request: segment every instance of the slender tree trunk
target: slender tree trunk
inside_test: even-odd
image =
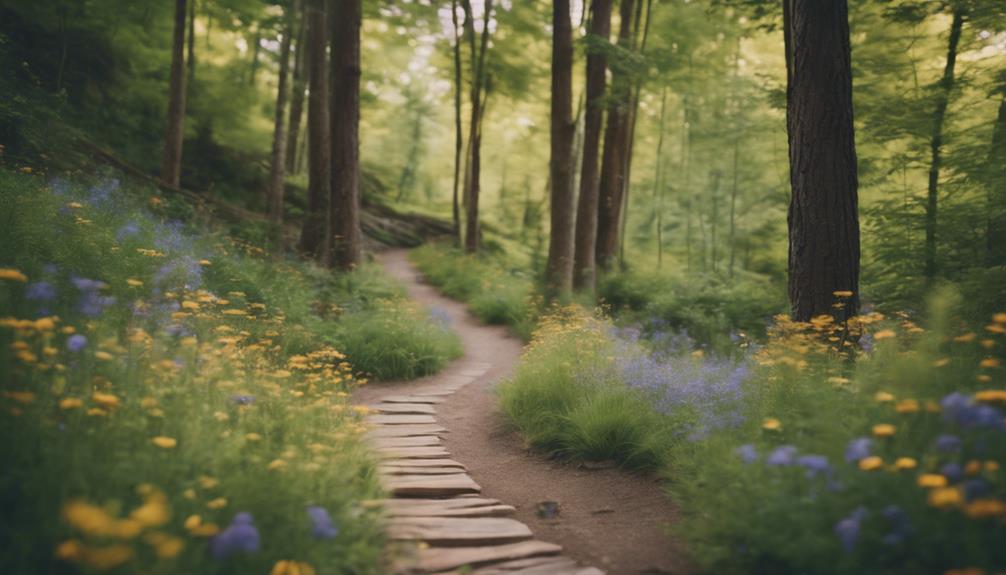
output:
[[[561,297],[569,294],[572,286],[573,244],[575,201],[573,186],[573,143],[575,124],[572,115],[572,78],[573,40],[569,0],[554,0],[553,5],[553,22],[551,88],[551,134],[550,157],[551,197],[550,240],[548,258],[546,266],[546,291],[550,297]]]
[[[857,313],[859,301],[860,234],[858,216],[858,184],[853,118],[851,62],[847,0],[792,0],[791,33],[793,56],[788,108],[791,145],[790,156],[792,194],[789,210],[789,293],[794,319],[802,322],[823,314],[831,314],[842,320]],[[838,290],[853,292],[842,309],[833,308]]]
[[[309,0],[304,16],[307,24],[307,42],[303,49],[305,53],[305,65],[310,91],[308,99],[307,126],[308,154],[308,211],[303,224],[300,245],[301,252],[324,263],[328,259],[329,241],[331,149],[329,117],[328,78],[326,57],[327,31],[325,0]]]
[[[987,240],[987,265],[992,266],[1001,266],[1006,265],[1006,95],[1000,103],[987,165],[988,207]]]
[[[710,256],[711,268],[715,273],[718,269],[718,231],[719,209],[719,198],[722,173],[718,168],[712,172],[711,202],[712,207],[710,230],[711,258]]]
[[[188,82],[191,86],[195,79],[196,62],[195,53],[195,32],[196,4],[196,0],[189,0],[189,4],[187,48],[188,54],[187,54]]]
[[[469,135],[470,161],[469,179],[466,183],[466,219],[465,250],[468,254],[478,252],[480,231],[478,214],[480,186],[481,146],[481,131],[484,108],[483,92],[488,97],[488,78],[484,68],[488,47],[490,18],[492,10],[492,0],[485,0],[483,26],[478,48],[476,48],[473,15],[470,0],[464,0],[464,7],[466,18],[465,26],[469,28],[468,33],[473,64],[472,69],[471,112],[470,131]]]
[[[460,208],[459,201],[459,192],[461,165],[461,156],[463,144],[463,133],[461,113],[462,91],[461,33],[459,33],[458,6],[457,0],[451,0],[453,43],[452,49],[454,66],[454,114],[455,134],[454,167],[452,191],[452,214],[455,245],[460,248],[461,242]]]
[[[350,269],[361,263],[361,234],[359,217],[360,195],[359,136],[360,90],[360,31],[362,19],[361,0],[341,0],[334,3],[331,36],[332,47],[331,64],[333,90],[331,116],[332,159],[331,182],[331,228],[332,236],[330,250],[333,265],[341,269]]]
[[[731,280],[734,276],[735,263],[736,213],[736,207],[739,184],[739,161],[741,128],[740,123],[741,109],[739,101],[735,101],[735,119],[734,128],[732,168],[732,181],[729,212],[729,253],[728,276]],[[738,36],[736,45],[734,63],[735,100],[737,96],[736,91],[739,77],[739,58],[742,38]]]
[[[185,113],[186,87],[184,64],[185,32],[186,24],[186,0],[175,0],[175,17],[170,76],[168,113],[164,147],[161,166],[161,180],[169,186],[178,187],[180,183],[180,177],[184,131],[183,122]]]
[[[298,0],[294,0],[293,4],[286,16],[286,26],[284,27],[280,50],[279,70],[270,171],[269,192],[267,207],[267,212],[278,246],[282,248],[285,167],[286,147],[286,106],[289,93],[289,71],[290,55],[294,25],[294,15],[297,10]]]
[[[619,225],[621,218],[622,198],[625,187],[625,164],[629,133],[629,116],[633,93],[630,79],[624,69],[613,68],[611,96],[608,108],[599,189],[599,200],[597,234],[595,254],[597,268],[605,271],[609,270],[618,253]],[[633,12],[635,7],[634,0],[623,0],[620,7],[620,27],[618,45],[625,49],[631,49]]]
[[[573,282],[576,289],[590,293],[594,291],[596,276],[595,259],[598,219],[599,189],[599,147],[604,117],[603,97],[605,92],[607,60],[602,49],[588,49],[586,68],[586,110],[584,120],[583,150],[576,224]],[[608,42],[610,38],[612,0],[594,0],[590,7],[590,34],[594,42]]]
[[[252,58],[250,68],[249,85],[253,86],[255,85],[257,73],[259,65],[259,59],[261,48],[261,31],[257,24],[253,39]]]
[[[686,226],[685,235],[686,259],[686,271],[691,273],[692,267],[692,203],[693,197],[691,189],[691,167],[692,135],[690,121],[689,95],[686,91],[683,98],[682,146],[682,158],[684,177],[682,193],[684,197]]]
[[[965,16],[963,8],[959,6],[954,9],[948,45],[948,49],[944,73],[939,85],[939,91],[932,119],[932,135],[930,145],[931,155],[925,216],[925,276],[928,283],[933,283],[937,274],[937,228],[938,192],[941,161],[944,120],[955,81],[954,74],[958,48]]]
[[[303,6],[296,16],[299,20],[297,27],[298,31],[295,43],[294,66],[292,84],[292,91],[287,142],[286,169],[287,173],[297,173],[298,147],[305,100],[306,78],[305,69],[307,65],[307,50],[305,49],[306,17]]]
[[[663,244],[662,240],[663,190],[662,180],[663,160],[663,146],[666,128],[666,111],[668,92],[667,86],[663,85],[661,93],[661,104],[659,120],[659,133],[656,154],[653,194],[653,201],[655,214],[656,234],[656,252],[659,270],[662,266],[662,260]]]

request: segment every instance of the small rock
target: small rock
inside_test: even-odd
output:
[[[537,503],[536,510],[537,516],[542,519],[552,519],[558,517],[560,510],[559,503],[554,501],[544,501]]]

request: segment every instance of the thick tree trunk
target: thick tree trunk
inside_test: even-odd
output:
[[[298,162],[297,153],[304,108],[306,81],[307,51],[305,47],[305,36],[307,24],[306,11],[302,8],[297,17],[299,18],[298,31],[295,43],[294,67],[292,78],[292,90],[287,141],[286,172],[296,174]]]
[[[609,270],[618,253],[619,230],[625,185],[625,174],[629,129],[629,116],[633,93],[630,80],[625,73],[615,68],[613,72],[611,96],[607,114],[607,125],[604,137],[604,145],[600,179],[597,236],[595,251],[596,267],[602,270]],[[620,7],[620,28],[618,46],[631,50],[633,13],[636,3],[632,0],[623,0]]]
[[[548,258],[546,266],[546,291],[551,298],[568,295],[572,286],[573,244],[574,220],[573,159],[572,155],[575,124],[572,115],[572,76],[573,42],[569,0],[554,0],[553,5],[553,34],[551,84],[551,122],[550,175],[552,182],[551,197],[550,240]]]
[[[267,213],[278,243],[281,248],[283,218],[286,145],[286,106],[289,93],[289,64],[295,13],[298,0],[294,0],[293,5],[286,17],[287,22],[283,32],[280,50],[279,70],[270,170],[269,190],[267,206]]]
[[[1006,95],[1000,103],[987,165],[988,207],[987,240],[987,264],[991,266],[1001,266],[1006,265]]]
[[[932,133],[930,145],[931,155],[925,215],[925,276],[928,283],[934,282],[937,274],[937,240],[938,196],[944,121],[955,79],[954,74],[958,48],[964,20],[964,9],[958,6],[954,10],[948,45],[948,49],[944,73],[939,85],[939,91],[932,119]]]
[[[161,180],[166,184],[173,187],[179,187],[184,133],[183,123],[185,112],[186,86],[184,64],[186,16],[186,0],[175,0],[175,17],[170,76],[168,113],[161,167]]]
[[[454,167],[452,193],[452,212],[454,235],[456,246],[460,247],[461,243],[460,206],[459,199],[460,174],[461,170],[461,156],[463,144],[463,133],[461,113],[462,91],[462,76],[461,37],[457,13],[458,7],[457,0],[452,0],[451,4],[452,16],[453,47],[452,47],[454,66],[454,114],[455,134]]]
[[[359,264],[361,256],[361,236],[359,216],[360,194],[359,138],[360,88],[360,30],[362,19],[361,0],[341,0],[334,3],[331,36],[332,47],[331,62],[333,92],[331,115],[332,158],[331,181],[331,242],[330,249],[332,265],[341,269],[350,269]]]
[[[604,113],[603,100],[605,90],[607,61],[602,50],[589,50],[586,59],[586,110],[584,120],[583,150],[576,223],[573,283],[577,291],[594,292],[596,279],[595,254],[598,220],[599,186],[599,146]],[[609,41],[611,24],[612,0],[594,0],[591,4],[590,33],[595,41]]]
[[[308,212],[305,217],[300,242],[301,252],[322,262],[328,260],[329,230],[329,206],[331,161],[327,64],[326,60],[327,30],[325,0],[310,0],[304,15],[307,26],[307,42],[303,49],[305,53],[305,65],[310,91],[308,101],[307,124],[308,156]]]
[[[793,54],[792,84],[789,88],[790,172],[792,191],[789,213],[789,293],[794,320],[805,321],[822,314],[831,314],[841,321],[857,313],[859,301],[860,234],[858,216],[858,180],[854,137],[850,43],[846,0],[792,0],[791,37]],[[833,307],[838,290],[853,292],[841,310]]]

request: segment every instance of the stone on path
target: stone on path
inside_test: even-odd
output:
[[[481,492],[481,487],[467,475],[462,473],[446,475],[415,475],[387,476],[382,478],[385,489],[397,497],[447,497],[460,494]]]
[[[526,525],[513,519],[505,518],[403,517],[397,517],[392,519],[388,528],[388,537],[398,540],[420,540],[432,546],[486,545],[507,543],[531,539],[532,533]]]
[[[449,430],[437,424],[415,424],[413,425],[385,425],[374,427],[368,430],[365,435],[369,438],[400,437],[420,436],[432,434],[445,433]]]
[[[556,555],[563,549],[558,545],[533,540],[518,543],[492,546],[484,546],[449,548],[433,548],[421,549],[414,561],[404,561],[396,565],[396,572],[402,573],[415,572],[439,572],[470,565],[474,566],[499,561],[513,560],[530,557]]]

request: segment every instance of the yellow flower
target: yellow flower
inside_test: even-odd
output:
[[[984,368],[995,368],[1000,366],[1000,360],[996,358],[986,358],[980,361],[979,367]]]
[[[935,367],[944,367],[950,363],[950,358],[941,358],[933,361],[932,364]]]
[[[201,516],[193,514],[189,516],[184,522],[184,526],[187,530],[191,530],[198,527],[202,524]]]
[[[35,321],[34,326],[36,330],[43,331],[50,331],[55,329],[55,322],[58,318],[45,317],[39,319]]]
[[[82,400],[78,398],[69,397],[61,400],[59,404],[60,409],[65,410],[80,408],[83,404]]]
[[[997,517],[1006,515],[1006,504],[999,500],[995,499],[977,499],[966,505],[965,512],[968,516],[974,519]]]
[[[25,274],[15,269],[5,268],[0,268],[0,279],[15,281],[25,283],[23,282],[27,282],[28,278]]]
[[[883,459],[878,456],[872,456],[861,459],[858,463],[859,469],[866,471],[870,471],[878,469],[883,466]]]
[[[198,310],[200,306],[198,302],[192,301],[182,301],[181,304],[182,309],[194,310]]]
[[[920,410],[920,406],[917,400],[913,399],[907,399],[900,401],[896,405],[894,410],[898,413],[915,413]]]
[[[127,562],[133,558],[134,552],[130,546],[123,544],[115,544],[107,547],[95,548],[86,548],[81,558],[82,562],[95,569],[101,571],[110,570]]]
[[[273,470],[279,470],[283,468],[287,465],[286,461],[282,459],[276,459],[268,464],[267,468],[272,471]]]
[[[151,440],[153,444],[161,448],[167,449],[171,449],[177,446],[177,440],[173,438],[164,436],[157,436]]]
[[[874,397],[875,401],[880,402],[892,402],[895,400],[895,396],[888,392],[882,391],[878,391]]]
[[[1001,312],[993,315],[993,321],[997,323],[1006,323],[1006,313]]]
[[[833,292],[833,296],[837,298],[847,298],[852,297],[854,292],[847,290],[838,290]]]
[[[273,567],[269,575],[315,575],[315,570],[309,564],[302,562],[298,562],[291,560],[280,560]]]
[[[96,403],[103,407],[110,408],[114,408],[119,406],[120,402],[119,398],[116,395],[99,392],[93,392],[92,398]]]
[[[105,351],[97,351],[94,353],[94,357],[99,360],[105,361],[109,361],[113,359],[113,355]]]
[[[877,332],[873,335],[875,340],[881,340],[886,339],[893,338],[897,335],[895,331],[889,329],[885,329]]]
[[[229,415],[221,411],[216,411],[213,415],[215,419],[222,422],[225,421],[229,420]]]
[[[212,264],[211,260],[203,259],[198,261],[198,263],[203,266],[208,266]]]
[[[80,500],[70,500],[63,506],[62,513],[64,521],[77,530],[87,534],[101,536],[111,534],[116,519],[103,508]]]
[[[900,457],[895,462],[895,468],[899,470],[906,470],[913,469],[917,466],[917,462],[915,459],[908,457]]]
[[[34,402],[36,397],[34,393],[29,391],[7,391],[2,394],[16,403],[29,404]]]
[[[252,432],[245,435],[245,439],[250,442],[256,442],[261,441],[262,437],[261,435],[257,433]]]
[[[144,537],[144,541],[154,548],[155,553],[159,558],[168,559],[175,557],[184,549],[184,541],[177,537],[159,532],[151,532]]]
[[[147,498],[146,502],[131,512],[130,517],[145,526],[150,527],[160,526],[166,523],[170,520],[170,511],[167,506],[166,499],[163,494],[158,494]]]
[[[68,561],[77,561],[83,556],[84,548],[82,544],[77,540],[72,539],[60,543],[56,548],[55,553],[56,557]]]
[[[896,431],[896,426],[889,424],[878,424],[873,426],[872,431],[875,436],[880,437],[889,437],[894,435]]]
[[[219,484],[219,480],[215,478],[208,476],[203,475],[198,478],[199,483],[202,488],[207,490],[215,488]]]
[[[132,287],[141,287],[144,285],[143,281],[137,279],[131,278],[130,278],[126,280],[127,284]]]
[[[958,505],[962,503],[963,498],[959,489],[952,487],[940,487],[932,489],[929,493],[928,500],[929,505],[934,507],[941,508],[949,507]]]
[[[226,498],[220,497],[211,500],[206,504],[208,508],[216,510],[226,507],[228,502]]]
[[[776,431],[781,430],[781,423],[778,419],[772,418],[768,418],[763,421],[762,426],[763,429],[771,431]]]
[[[966,463],[964,470],[965,475],[973,476],[978,474],[981,472],[982,466],[981,462],[977,460],[971,460]]]
[[[947,480],[945,476],[937,474],[924,474],[919,476],[917,482],[920,487],[927,488],[939,488],[947,486]]]

